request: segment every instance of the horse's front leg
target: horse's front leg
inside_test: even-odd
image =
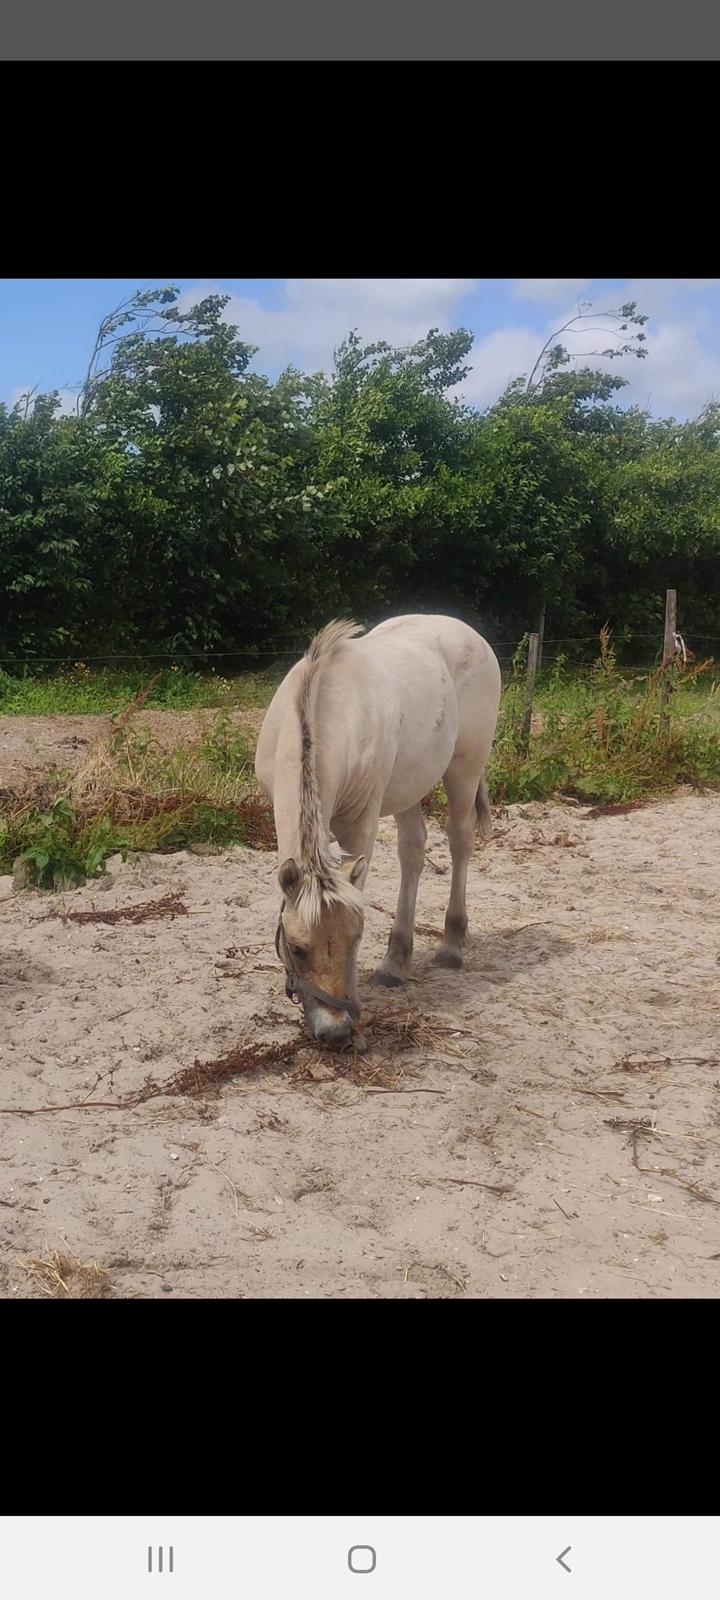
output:
[[[420,876],[424,865],[427,830],[420,803],[396,817],[398,833],[398,851],[401,867],[401,884],[395,917],[390,934],[387,952],[372,981],[389,986],[399,985],[407,974],[412,954],[417,896]]]

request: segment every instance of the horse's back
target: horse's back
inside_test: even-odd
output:
[[[383,623],[354,643],[354,649],[364,649],[379,661],[384,660],[391,665],[404,663],[406,691],[410,686],[414,670],[417,682],[422,680],[426,690],[431,679],[449,673],[455,692],[458,708],[458,734],[463,737],[466,719],[472,726],[481,707],[491,721],[493,733],[499,705],[501,685],[500,668],[492,648],[478,632],[458,618],[419,614],[396,618]]]
[[[353,649],[365,655],[379,674],[386,720],[396,728],[395,760],[382,805],[383,815],[414,803],[443,776],[451,762],[460,758],[479,774],[487,760],[495,730],[500,696],[500,669],[492,649],[476,631],[457,618],[419,614],[391,619],[353,643]]]
[[[442,777],[451,760],[460,755],[481,771],[493,740],[500,695],[500,671],[494,652],[480,634],[459,619],[438,615],[415,614],[388,619],[363,636],[342,643],[320,685],[320,725],[345,743],[351,759],[361,748],[385,786],[383,814],[414,803]],[[256,774],[261,785],[272,795],[278,741],[297,720],[287,714],[294,705],[303,667],[299,662],[282,682],[264,718],[256,753]]]
[[[433,652],[441,656],[455,676],[467,675],[481,666],[488,667],[490,676],[494,678],[493,665],[499,671],[494,653],[485,639],[474,629],[460,619],[441,615],[413,614],[390,619],[382,623],[355,642],[355,647],[393,653],[412,648]]]

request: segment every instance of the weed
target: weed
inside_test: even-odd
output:
[[[206,735],[201,747],[201,755],[213,771],[224,776],[235,778],[248,776],[252,769],[252,756],[245,732],[234,724],[229,713],[225,711],[218,715],[212,727]]]

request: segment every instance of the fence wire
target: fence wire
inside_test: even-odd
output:
[[[218,651],[186,648],[162,652],[140,652],[126,651],[103,654],[84,654],[81,650],[66,656],[41,657],[33,655],[0,657],[0,666],[54,666],[143,662],[164,662],[172,664],[183,662],[205,663],[211,661],[281,661],[289,657],[303,654],[307,647],[307,635],[302,641],[279,640],[273,648]],[[551,646],[599,643],[598,633],[580,636],[545,636],[542,647],[543,662],[557,658],[561,651],[552,652]],[[488,639],[501,664],[508,664],[528,637],[527,633],[514,641]],[[657,629],[654,633],[629,633],[613,640],[614,646],[619,651],[634,641],[655,642],[657,655],[663,650]],[[712,644],[720,646],[720,635],[685,634],[686,642],[691,650],[697,644]],[[592,658],[568,662],[571,667],[595,665],[597,653]],[[642,663],[632,663],[641,669]]]

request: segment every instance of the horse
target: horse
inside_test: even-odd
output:
[[[497,724],[502,679],[496,656],[482,636],[464,622],[447,616],[404,615],[386,621],[367,632],[351,621],[333,620],[314,637],[304,657],[286,675],[269,706],[257,743],[255,769],[258,782],[273,803],[282,898],[275,947],[286,970],[286,995],[302,1003],[307,1027],[317,1040],[331,1047],[347,1044],[359,1019],[356,961],[364,924],[364,891],[381,816],[394,815],[397,825],[401,886],[387,951],[372,981],[389,986],[400,985],[408,973],[412,954],[417,894],[428,835],[420,802],[442,778],[447,794],[452,877],[443,938],[433,964],[459,970],[467,937],[466,880],[477,828],[487,839],[493,828],[485,771]]]

